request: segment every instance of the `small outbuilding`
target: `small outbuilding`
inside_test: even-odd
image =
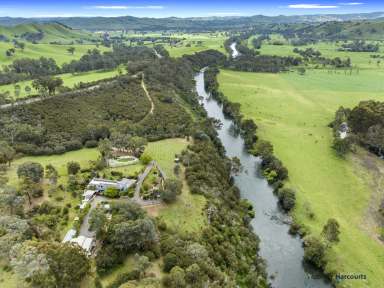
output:
[[[95,240],[94,238],[90,238],[81,235],[77,237],[70,240],[72,241],[69,241],[78,245],[88,254],[86,255],[91,255],[93,250],[95,246]]]

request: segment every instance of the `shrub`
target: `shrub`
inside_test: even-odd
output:
[[[294,208],[296,199],[295,192],[295,191],[289,188],[282,188],[278,190],[278,196],[279,202],[281,206],[284,210],[288,212]]]
[[[112,176],[120,178],[120,179],[123,178],[123,173],[119,171],[111,171],[111,174]]]
[[[141,161],[143,165],[147,165],[152,161],[152,157],[147,153],[143,153],[140,158],[140,162]]]
[[[185,275],[185,271],[181,268],[177,266],[175,266],[170,272],[170,274],[165,276],[163,279],[163,285],[166,287],[172,288],[187,287],[186,284]]]
[[[83,146],[81,142],[76,140],[71,140],[73,141],[68,141],[64,143],[65,151],[63,152],[67,151],[71,151],[81,149]]]
[[[104,191],[103,195],[106,197],[111,198],[118,198],[120,195],[119,190],[117,188],[113,187],[109,187]]]
[[[182,182],[179,180],[167,179],[166,181],[165,179],[164,189],[161,190],[161,198],[164,202],[169,203],[175,202],[177,195],[180,195],[182,191]]]
[[[322,240],[314,236],[308,236],[304,238],[304,257],[305,261],[307,261],[313,264],[317,267],[319,268],[323,268],[325,264],[325,260],[324,258],[326,250],[326,246]]]
[[[285,180],[288,176],[288,172],[287,168],[283,166],[282,162],[273,155],[265,155],[262,160],[261,165],[262,170],[263,170],[267,177],[268,183],[272,184],[280,180],[280,181]]]
[[[340,139],[342,138],[336,137],[335,136],[332,147],[336,152],[338,156],[342,157],[346,155],[350,150],[351,146],[351,144],[348,138]]]
[[[79,172],[81,168],[79,163],[77,162],[72,161],[67,163],[67,171],[69,175],[75,175]]]
[[[39,183],[42,179],[44,175],[44,170],[43,166],[39,163],[31,162],[27,162],[20,165],[17,170],[17,174],[19,178],[23,179],[27,179],[35,183]]]
[[[106,287],[109,288],[117,288],[121,287],[121,285],[129,281],[134,280],[138,280],[140,277],[140,272],[136,270],[132,270],[134,271],[126,272],[128,273],[119,274],[113,282]]]
[[[269,155],[272,155],[273,153],[273,148],[272,144],[268,141],[262,140],[258,140],[251,151],[253,155],[262,157],[263,158]]]
[[[332,218],[330,218],[324,226],[322,231],[322,235],[324,238],[326,240],[330,242],[338,242],[339,240],[339,236],[340,232],[339,228],[340,226],[337,220]]]
[[[98,141],[96,140],[89,140],[85,142],[85,147],[88,148],[96,148],[98,145]]]
[[[165,272],[170,272],[172,268],[176,266],[178,263],[178,258],[175,254],[171,253],[167,253],[164,258],[163,263],[164,263],[163,270]]]

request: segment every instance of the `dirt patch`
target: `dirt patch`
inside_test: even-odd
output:
[[[147,212],[149,216],[153,217],[157,217],[158,216],[160,211],[163,207],[165,205],[161,204],[160,205],[146,206],[143,207]]]
[[[363,176],[361,177],[366,183],[366,185],[370,187],[371,194],[369,203],[365,212],[361,227],[363,230],[367,231],[372,238],[376,239],[379,243],[384,244],[379,238],[379,228],[384,225],[384,220],[378,211],[380,203],[384,200],[384,161],[373,154],[362,149],[358,149],[357,153],[352,154],[352,160],[355,164],[355,173]],[[361,175],[363,170],[366,171],[366,175]]]

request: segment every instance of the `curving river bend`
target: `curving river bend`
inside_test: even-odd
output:
[[[260,256],[267,261],[267,270],[272,287],[281,288],[299,288],[304,287],[323,288],[332,286],[319,272],[303,264],[302,260],[304,253],[301,238],[288,234],[290,218],[281,212],[277,204],[277,198],[273,195],[273,190],[259,173],[260,159],[249,154],[244,148],[244,142],[242,138],[233,134],[233,122],[225,118],[222,109],[218,102],[211,98],[204,88],[204,70],[195,76],[196,86],[196,90],[209,117],[219,119],[223,124],[222,128],[218,130],[219,137],[226,150],[227,157],[238,157],[241,161],[244,170],[237,176],[234,176],[236,184],[240,189],[242,197],[248,199],[255,209],[255,217],[252,221],[251,224],[260,239]]]
[[[234,42],[230,45],[230,49],[232,50],[232,58],[238,58],[236,57],[240,56],[239,50],[238,52],[236,45],[237,47],[237,43],[235,42]]]

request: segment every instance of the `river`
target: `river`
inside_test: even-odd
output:
[[[236,41],[235,43],[234,41],[230,46],[230,47],[232,51],[232,58],[235,58],[239,56],[240,54],[236,47],[237,45]]]
[[[260,256],[267,261],[267,270],[272,287],[281,288],[299,288],[304,287],[323,288],[332,286],[320,272],[303,264],[303,259],[304,251],[302,245],[302,240],[297,236],[293,236],[288,233],[290,218],[279,209],[276,198],[273,193],[273,189],[269,186],[267,182],[259,173],[260,159],[248,153],[244,148],[244,142],[241,137],[233,133],[233,121],[225,118],[222,111],[222,107],[213,99],[209,97],[204,87],[204,73],[202,72],[195,77],[197,92],[205,109],[210,117],[220,120],[223,125],[218,131],[219,137],[226,150],[227,157],[238,157],[242,164],[243,170],[239,175],[234,176],[236,185],[239,187],[242,197],[249,200],[252,204],[255,210],[255,217],[252,221],[251,224],[255,232],[260,238]]]

